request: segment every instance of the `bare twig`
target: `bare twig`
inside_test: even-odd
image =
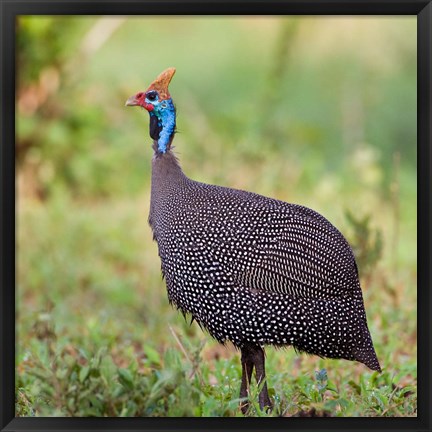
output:
[[[176,342],[180,348],[182,352],[186,358],[191,364],[193,367],[190,375],[189,378],[190,380],[195,374],[196,373],[198,375],[200,382],[201,385],[204,385],[204,381],[202,376],[198,368],[198,364],[197,364],[191,359],[179,338],[172,327],[170,325],[169,328]]]
[[[87,56],[91,55],[101,48],[103,45],[120,26],[125,22],[126,18],[122,17],[102,17],[96,21],[96,22],[87,33],[84,37],[81,44],[80,51]]]

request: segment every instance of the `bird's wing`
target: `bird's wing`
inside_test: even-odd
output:
[[[212,194],[203,196],[196,194],[189,207],[180,209],[170,229],[169,239],[172,249],[171,253],[180,254],[194,272],[205,274],[208,278],[216,280],[221,278],[247,288],[259,291],[275,292],[302,297],[322,299],[338,299],[353,295],[360,290],[357,269],[353,253],[343,235],[323,216],[306,207],[290,204],[251,193],[218,187],[212,187]]]
[[[357,268],[352,250],[340,232],[323,217],[312,210],[299,206],[292,206],[271,211],[263,218],[262,223],[246,224],[242,232],[238,230],[226,240],[222,239],[218,243],[217,256],[242,285],[258,290],[271,291],[309,298],[332,299],[352,296],[359,287]]]

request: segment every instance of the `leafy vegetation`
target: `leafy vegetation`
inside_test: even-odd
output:
[[[245,189],[306,205],[322,213],[346,235],[356,253],[370,329],[383,370],[380,375],[357,363],[296,354],[293,349],[266,349],[269,392],[276,404],[273,413],[262,413],[253,403],[248,416],[413,416],[417,415],[416,234],[416,106],[415,19],[343,18],[130,18],[20,17],[18,25],[17,160],[17,338],[16,411],[18,416],[241,416],[238,395],[241,371],[238,352],[231,346],[220,346],[168,305],[156,247],[147,224],[151,154],[146,115],[123,107],[125,99],[143,88],[166,66],[178,67],[171,88],[179,113],[176,147],[186,173],[195,179]]]

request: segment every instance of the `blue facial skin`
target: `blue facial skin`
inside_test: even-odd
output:
[[[149,111],[150,116],[156,116],[158,120],[158,125],[160,129],[159,138],[157,141],[158,145],[158,150],[160,153],[164,153],[168,150],[168,146],[171,138],[175,131],[176,121],[176,117],[174,104],[172,99],[168,99],[160,101],[156,100],[152,101],[146,99],[146,103],[151,103],[154,107],[154,111]]]

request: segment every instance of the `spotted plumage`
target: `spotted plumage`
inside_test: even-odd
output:
[[[355,258],[349,245],[341,233],[325,218],[311,209],[244,191],[196,182],[185,175],[171,149],[175,111],[171,118],[157,105],[148,108],[148,99],[140,102],[147,93],[155,90],[153,84],[148,91],[128,100],[127,105],[143,105],[151,114],[156,111],[165,121],[160,124],[161,134],[153,136],[152,186],[149,222],[159,249],[162,271],[165,276],[169,300],[185,314],[189,314],[219,342],[229,341],[242,350],[242,362],[243,370],[241,396],[246,397],[253,367],[256,368],[258,382],[265,377],[262,347],[266,345],[293,346],[296,350],[324,357],[357,360],[375,371],[380,369],[368,328]],[[265,385],[260,394],[260,407],[272,406]],[[170,139],[166,146],[162,145],[164,124],[169,125]],[[174,72],[169,68],[170,77],[165,71],[164,79],[167,85]]]

